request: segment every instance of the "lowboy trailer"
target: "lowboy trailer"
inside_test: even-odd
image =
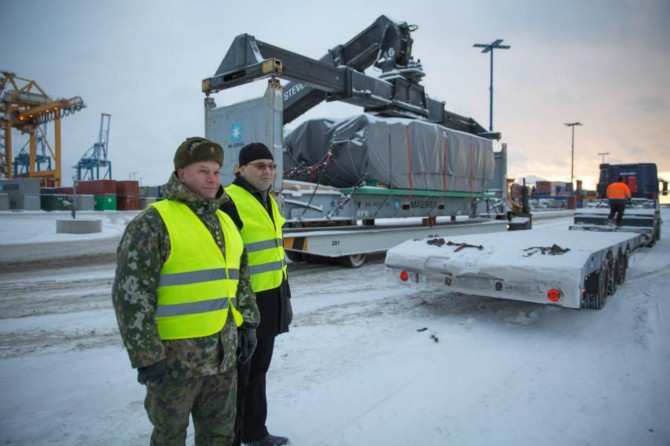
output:
[[[609,295],[614,294],[618,285],[624,282],[629,258],[644,242],[644,235],[630,232],[606,232],[534,230],[496,234],[478,234],[459,237],[437,238],[408,241],[394,247],[387,252],[385,263],[402,282],[422,284],[433,288],[437,286],[453,292],[554,305],[577,309],[586,308],[600,309],[604,306]]]

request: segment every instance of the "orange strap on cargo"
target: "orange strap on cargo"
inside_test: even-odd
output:
[[[472,192],[473,190],[473,156],[474,150],[472,140],[470,142],[469,164],[469,191]]]
[[[407,145],[408,163],[409,171],[410,191],[414,190],[413,189],[413,171],[412,166],[411,151],[409,135],[409,125],[407,125],[406,128],[406,137]]]
[[[447,189],[447,174],[448,152],[448,136],[445,131],[444,135],[445,139],[444,153],[443,160],[444,164],[443,173],[443,196],[446,195]]]

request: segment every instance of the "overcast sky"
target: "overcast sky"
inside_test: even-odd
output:
[[[670,0],[459,1],[445,0],[272,1],[62,0],[3,0],[0,7],[0,68],[35,81],[52,97],[82,96],[88,108],[62,120],[63,168],[64,184],[71,184],[72,166],[97,139],[101,113],[111,113],[109,153],[115,179],[138,178],[145,185],[163,184],[171,173],[174,150],[185,137],[204,134],[202,79],[212,76],[236,35],[248,33],[260,40],[317,59],[333,46],[347,42],[381,15],[420,26],[413,36],[413,56],[421,60],[426,76],[423,83],[429,96],[446,101],[448,110],[471,117],[489,128],[489,56],[472,47],[474,43],[489,43],[501,37],[512,49],[494,52],[494,130],[501,131],[509,151],[508,173],[511,178],[531,174],[550,180],[570,181],[571,131],[564,123],[580,121],[575,133],[575,178],[594,188],[603,151],[609,163],[656,162],[666,180],[670,175]],[[218,106],[263,94],[265,81],[214,95]],[[303,117],[346,117],[363,111],[344,104],[322,104]]]

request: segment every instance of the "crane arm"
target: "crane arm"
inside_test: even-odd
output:
[[[417,27],[403,23],[397,23],[382,15],[374,23],[343,45],[337,45],[317,61],[331,67],[346,66],[361,73],[373,64],[385,72],[408,65],[411,59],[412,40],[409,33]],[[295,57],[287,57],[283,50],[258,41],[258,45],[248,42],[247,38],[252,36],[239,36],[215,73],[214,79],[221,76],[228,78],[239,75],[238,69],[261,63],[263,59],[275,58],[280,61],[294,60]],[[288,123],[328,98],[328,93],[332,92],[327,85],[316,84],[307,79],[296,78],[287,84],[284,90],[284,123]],[[273,71],[272,63],[255,67],[247,73],[259,73],[267,74],[267,70]],[[313,75],[320,81],[327,79],[319,77],[329,72],[317,64],[316,69],[321,69]],[[215,81],[210,84],[210,91],[202,90],[208,93],[217,91],[222,84]],[[307,59],[304,68],[309,69],[315,68],[312,63],[314,59]],[[291,52],[289,56],[297,56]],[[227,83],[232,87],[236,84]],[[285,77],[290,78],[288,72]]]
[[[267,77],[278,77],[290,81],[284,88],[283,124],[289,123],[322,101],[340,101],[363,107],[365,111],[387,116],[422,119],[438,123],[450,128],[494,139],[500,139],[500,133],[490,133],[473,119],[461,116],[444,109],[444,102],[428,97],[419,81],[425,75],[419,62],[414,62],[411,56],[412,40],[409,34],[417,28],[404,23],[396,23],[382,15],[372,25],[344,45],[337,46],[319,60],[300,55],[258,40],[253,36],[246,34],[236,37],[213,77],[202,80],[202,91],[207,95]],[[383,70],[379,78],[366,75],[363,71],[373,65]]]
[[[208,94],[271,76],[275,76],[295,82],[294,87],[287,87],[285,95],[290,97],[302,88],[309,88],[313,91],[319,91],[323,99],[343,101],[375,111],[385,110],[394,115],[414,118],[427,116],[428,112],[421,100],[424,87],[417,84],[414,88],[421,92],[413,96],[421,101],[414,103],[395,97],[394,86],[391,82],[367,76],[347,66],[335,67],[326,63],[297,54],[257,40],[252,36],[245,34],[236,38],[225,59],[244,58],[244,63],[238,69],[227,71],[203,81],[203,92]],[[285,115],[284,124],[290,122]],[[309,87],[297,87],[298,83]]]
[[[69,99],[64,99],[48,103],[38,106],[30,108],[18,113],[16,117],[18,121],[22,125],[47,122],[52,120],[57,117],[62,117],[80,110],[85,107],[84,103],[82,98],[77,96]]]

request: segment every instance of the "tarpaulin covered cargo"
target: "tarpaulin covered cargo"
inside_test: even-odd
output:
[[[287,173],[298,164],[313,165],[325,162],[325,168],[317,176],[319,183],[339,187],[353,187],[361,181],[398,189],[479,192],[483,192],[494,174],[494,155],[491,141],[474,135],[449,129],[433,123],[411,119],[391,118],[384,119],[364,114],[340,120],[318,119],[306,121],[283,139],[287,150],[284,157],[284,168]],[[332,159],[328,159],[328,150],[332,148]]]

